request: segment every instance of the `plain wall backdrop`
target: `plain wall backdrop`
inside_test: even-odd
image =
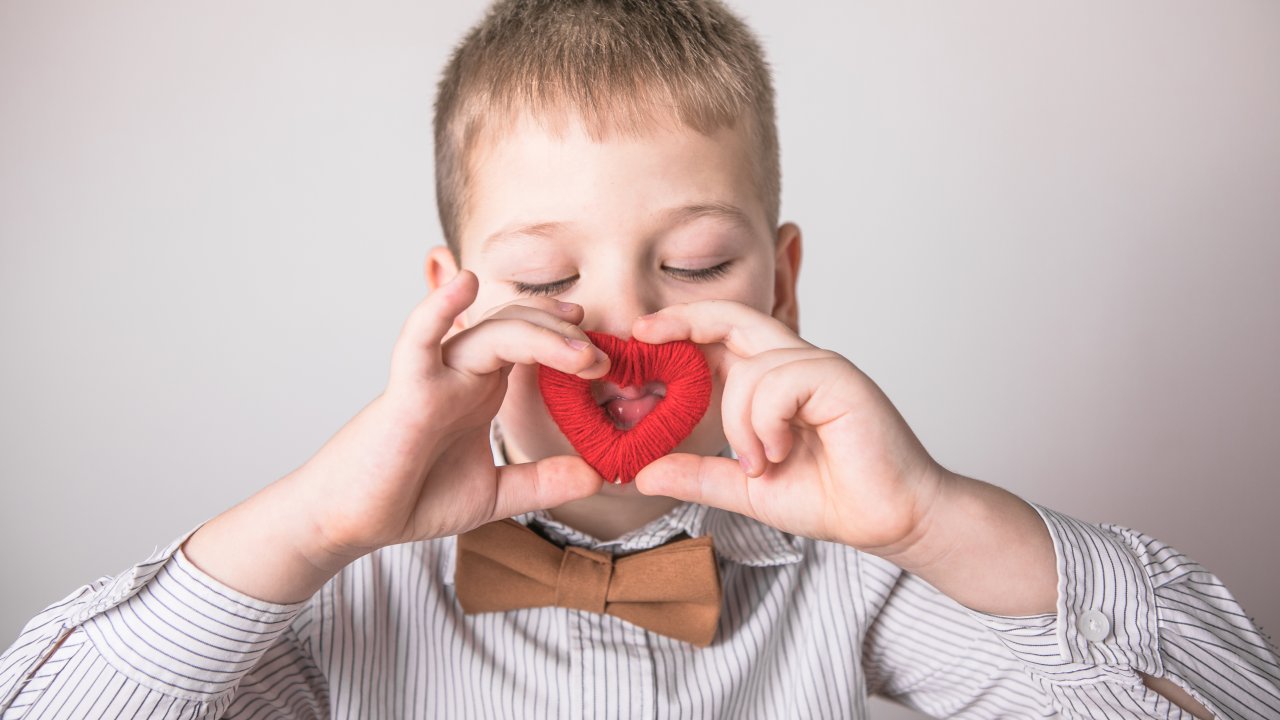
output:
[[[803,335],[850,358],[883,388],[940,463],[1081,518],[1133,526],[1173,544],[1217,573],[1264,629],[1280,627],[1277,509],[1280,503],[1280,4],[1258,0],[1029,3],[1010,1],[805,3],[734,1],[764,40],[776,75],[784,178],[783,217],[799,222],[807,241],[800,286]],[[0,648],[38,611],[100,575],[113,575],[301,464],[384,387],[393,343],[409,311],[425,293],[422,259],[439,238],[433,187],[430,118],[436,80],[451,47],[483,10],[482,2],[229,2],[198,6],[171,3],[10,0],[0,4],[0,519]]]

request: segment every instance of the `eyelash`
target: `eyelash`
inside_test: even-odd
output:
[[[717,265],[706,268],[693,269],[675,268],[662,268],[670,274],[681,279],[691,281],[705,281],[724,276],[733,261],[726,261]],[[576,275],[546,284],[528,284],[513,280],[512,284],[516,291],[522,294],[551,296],[558,294],[568,289],[579,276]]]

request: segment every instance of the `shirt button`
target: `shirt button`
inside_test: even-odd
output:
[[[1106,615],[1095,609],[1084,611],[1077,620],[1077,627],[1083,637],[1088,641],[1098,642],[1103,640],[1110,634],[1111,624]]]

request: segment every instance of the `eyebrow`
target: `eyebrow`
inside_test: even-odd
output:
[[[679,226],[698,218],[705,217],[714,217],[726,220],[745,229],[749,229],[751,224],[748,216],[744,211],[732,205],[716,202],[711,202],[684,206],[672,209],[666,212],[665,222],[668,229]]]
[[[567,227],[568,223],[562,222],[542,222],[538,223],[527,224],[498,231],[486,238],[481,247],[481,254],[489,253],[497,246],[522,238],[545,238],[555,234]]]
[[[713,217],[726,220],[745,229],[750,229],[751,225],[750,220],[745,212],[735,206],[718,202],[706,202],[672,208],[662,213],[661,227],[665,230],[670,230],[703,217]],[[491,252],[495,246],[523,238],[547,238],[567,228],[571,223],[560,221],[523,224],[497,231],[484,240],[481,249],[482,254]]]

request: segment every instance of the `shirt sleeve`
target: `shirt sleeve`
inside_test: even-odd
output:
[[[16,641],[0,657],[0,720],[59,718],[228,718],[243,709],[272,708],[265,716],[288,718],[324,717],[327,701],[324,680],[298,638],[296,624],[310,620],[310,601],[288,604],[270,603],[238,592],[199,570],[180,549],[198,526],[115,577],[102,577],[44,609],[25,626]]]
[[[1216,577],[1186,556],[1147,535],[1119,526],[1089,524],[1031,503],[1047,525],[1054,544],[1059,580],[1056,612],[1028,617],[999,616],[966,609],[912,574],[898,572],[868,636],[868,657],[876,666],[870,674],[883,692],[931,714],[976,717],[999,717],[992,704],[1013,704],[1021,715],[1036,717],[1178,718],[1193,717],[1144,684],[1138,672],[1172,680],[1219,718],[1280,718],[1280,668],[1275,647]]]

